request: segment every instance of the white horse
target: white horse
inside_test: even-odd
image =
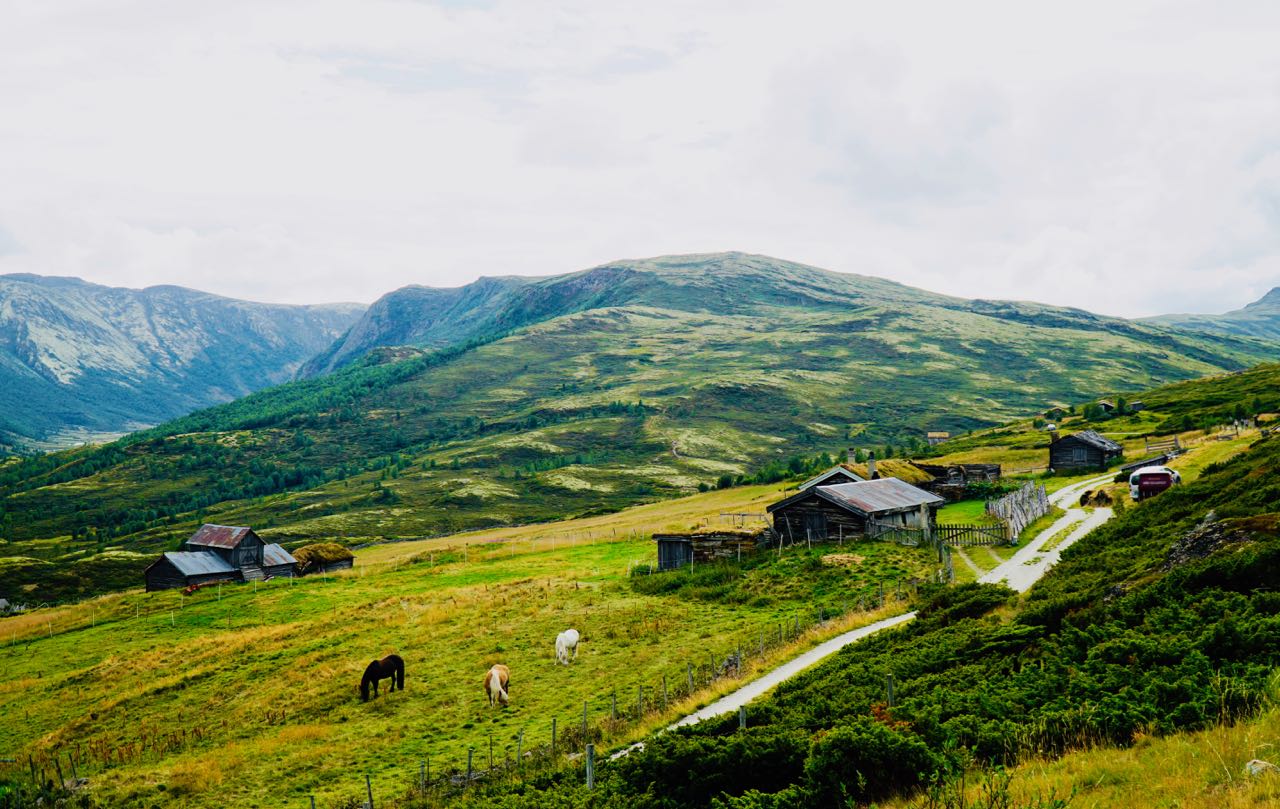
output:
[[[495,664],[485,674],[483,685],[491,707],[496,703],[506,707],[509,703],[509,696],[508,692],[510,676],[508,666],[501,664]]]
[[[577,649],[580,639],[580,635],[577,630],[571,628],[559,634],[556,639],[556,650],[557,662],[568,666],[570,662],[570,651],[572,651],[573,658],[576,662]]]

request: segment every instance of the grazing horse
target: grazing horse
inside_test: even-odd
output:
[[[378,680],[389,678],[392,680],[390,691],[394,692],[398,688],[404,691],[404,662],[398,655],[392,654],[381,659],[370,662],[363,675],[360,688],[362,702],[369,699],[369,688],[372,684],[375,698],[378,696]]]
[[[571,628],[559,634],[555,641],[557,662],[568,666],[570,661],[569,652],[572,651],[573,658],[576,662],[577,649],[580,639],[580,635],[577,630]]]
[[[484,678],[483,686],[491,707],[496,703],[506,707],[509,703],[508,689],[509,691],[510,677],[509,668],[502,664],[495,664],[487,672]]]

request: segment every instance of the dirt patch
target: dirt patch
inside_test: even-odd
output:
[[[852,567],[860,565],[865,560],[865,556],[847,553],[836,553],[822,556],[821,560],[824,565],[842,567]]]

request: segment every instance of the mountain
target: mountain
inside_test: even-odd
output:
[[[963,300],[756,256],[717,254],[620,263],[558,278],[482,283],[447,293],[389,295],[344,337],[338,370],[261,391],[100,447],[71,450],[0,467],[0,536],[11,541],[6,552],[49,558],[94,546],[149,550],[168,547],[199,520],[255,526],[282,542],[334,536],[352,542],[429,535],[608,511],[786,467],[793,457],[921,442],[926,429],[963,433],[1103,393],[1143,391],[1164,383],[1249,367],[1275,355],[1276,345],[1252,338],[1192,333],[1037,304]],[[427,299],[427,311],[455,313],[426,318],[405,314]]]
[[[1175,314],[1147,318],[1146,321],[1186,330],[1194,330],[1224,334],[1248,335],[1273,340],[1280,340],[1280,287],[1276,287],[1259,299],[1243,308],[1220,315],[1190,314]]]
[[[446,289],[412,286],[393,291],[375,302],[353,328],[324,353],[307,363],[302,375],[311,376],[329,372],[352,362],[380,346],[440,348],[480,339],[578,312],[626,306],[638,306],[721,315],[747,314],[763,307],[841,310],[861,303],[963,305],[963,301],[867,276],[836,273],[792,262],[741,253],[716,254],[674,256],[615,262],[579,272],[542,278],[514,277],[483,278],[465,287]]]
[[[160,286],[139,290],[105,287],[77,279],[24,274],[0,276],[0,441],[14,446],[66,443],[101,433],[118,433],[155,423],[290,380],[303,361],[325,348],[355,320],[364,307],[354,304],[294,306],[244,302],[174,286]]]

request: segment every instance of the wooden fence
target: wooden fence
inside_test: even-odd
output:
[[[893,541],[899,544],[914,547],[924,544],[935,544],[966,547],[1003,544],[1008,541],[1008,530],[1003,523],[983,525],[957,524],[937,525],[928,531],[921,528],[882,523],[873,520],[868,522],[867,538],[872,540]]]
[[[987,503],[986,508],[987,513],[1003,522],[1006,529],[1005,541],[1015,542],[1023,530],[1030,524],[1051,511],[1045,487],[1029,481],[1019,489],[1005,496]]]

